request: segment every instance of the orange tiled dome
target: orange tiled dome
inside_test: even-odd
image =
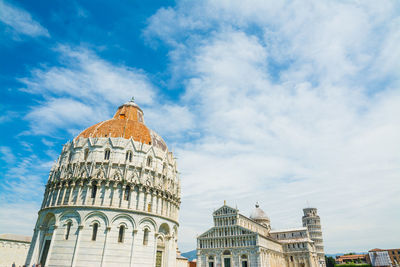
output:
[[[96,124],[81,132],[75,139],[94,137],[92,138],[107,137],[121,137],[127,139],[133,138],[132,139],[149,145],[153,145],[165,151],[167,147],[163,139],[157,134],[145,126],[143,118],[143,112],[137,104],[132,100],[119,107],[113,118]]]

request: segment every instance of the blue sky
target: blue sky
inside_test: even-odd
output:
[[[111,117],[118,105],[134,97],[145,113],[146,124],[162,135],[178,158],[182,184],[179,245],[182,251],[194,249],[196,236],[211,226],[211,212],[226,201],[248,215],[257,200],[270,217],[273,229],[301,226],[302,208],[309,203],[319,209],[323,225],[326,252],[365,251],[376,247],[387,248],[397,247],[400,236],[400,152],[400,7],[398,1],[245,1],[44,1],[0,1],[0,158],[0,231],[31,235],[49,171],[64,144],[90,125]]]

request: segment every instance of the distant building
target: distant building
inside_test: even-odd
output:
[[[26,257],[30,246],[31,238],[30,236],[26,236],[13,234],[0,234],[0,267],[11,266],[14,262],[18,266],[22,266],[25,262]]]
[[[189,266],[189,262],[187,258],[183,256],[182,256],[180,251],[177,251],[176,260],[176,267],[187,267]]]
[[[337,256],[335,260],[336,264],[342,264],[354,262],[363,263],[367,263],[367,254],[356,254],[352,255],[347,255]]]
[[[239,213],[239,210],[228,206],[225,204],[213,213],[214,226],[210,229],[198,237],[197,244],[197,267],[254,267],[314,267],[325,266],[325,261],[320,260],[316,247],[316,242],[312,240],[310,233],[307,227],[284,230],[277,230],[271,231],[270,220],[261,208],[257,205],[249,218]],[[318,244],[323,248],[322,243],[322,236],[318,235],[319,240]],[[315,225],[318,223],[314,222],[306,222],[306,225]],[[314,213],[313,217],[317,216],[316,209],[312,209]],[[311,217],[305,210],[305,217]],[[321,232],[320,226],[317,231]]]
[[[400,249],[381,249],[375,248],[377,249],[370,250],[368,254],[369,258],[368,257],[368,262],[373,266],[396,266],[396,267],[400,266]],[[391,265],[378,265],[381,264],[389,264],[389,260]]]

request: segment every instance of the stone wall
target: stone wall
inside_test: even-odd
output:
[[[11,267],[14,262],[17,266],[21,266],[25,263],[25,259],[29,249],[30,245],[30,243],[12,240],[7,240],[0,238],[0,267]]]

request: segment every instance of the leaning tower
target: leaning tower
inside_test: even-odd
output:
[[[178,175],[176,162],[163,139],[145,125],[141,108],[132,100],[119,107],[113,118],[96,124],[83,131],[72,141],[65,144],[57,161],[51,169],[30,247],[26,261],[27,267],[37,263],[43,266],[100,266],[175,267],[176,257],[178,222],[178,214],[180,206],[180,182]]]
[[[315,208],[303,208],[304,216],[302,217],[303,227],[307,227],[310,234],[310,238],[315,242],[315,245],[319,263],[321,267],[326,265],[325,262],[325,258],[323,242],[321,225],[320,220],[320,218],[317,213],[317,209]]]

